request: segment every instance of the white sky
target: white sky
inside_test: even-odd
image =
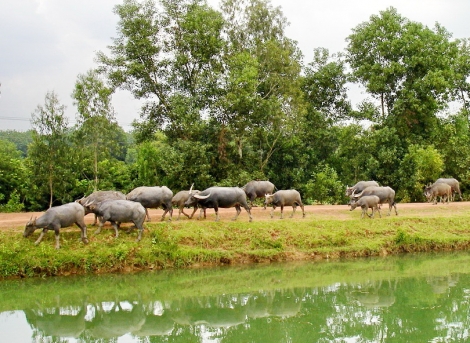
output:
[[[123,1],[113,0],[0,0],[0,130],[13,129],[22,131],[30,128],[29,120],[37,105],[43,105],[47,91],[54,91],[58,94],[60,102],[67,107],[66,112],[73,124],[76,112],[71,96],[77,76],[96,66],[94,59],[97,51],[106,51],[106,47],[112,43],[111,38],[116,36],[117,17],[111,9]],[[391,6],[395,7],[402,16],[430,27],[438,22],[457,38],[470,38],[470,1],[465,0],[311,0],[271,0],[272,5],[281,7],[290,24],[286,32],[287,36],[297,41],[305,56],[304,64],[311,62],[313,48],[325,47],[332,53],[343,51],[346,46],[345,39],[357,25]],[[139,105],[128,92],[121,91],[114,96],[113,103],[119,124],[127,131],[131,129],[130,123],[138,117]],[[353,88],[350,95],[353,102],[365,96]],[[217,6],[220,0],[209,0],[210,5]]]

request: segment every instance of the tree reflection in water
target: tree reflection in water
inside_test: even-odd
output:
[[[124,335],[135,342],[192,341],[206,342],[326,342],[337,341],[360,342],[383,342],[464,341],[468,339],[470,304],[470,272],[441,271],[436,274],[428,271],[417,277],[390,273],[386,275],[370,273],[361,277],[359,282],[347,281],[332,282],[312,287],[303,281],[308,273],[315,272],[315,268],[304,270],[299,274],[299,280],[290,280],[296,269],[287,272],[280,267],[279,273],[286,273],[283,277],[303,286],[288,288],[269,286],[271,277],[266,279],[266,288],[245,292],[221,292],[210,295],[178,297],[175,288],[178,284],[178,274],[171,283],[155,286],[155,282],[143,281],[139,275],[132,276],[133,283],[141,284],[141,288],[131,287],[125,292],[129,279],[125,279],[115,292],[109,290],[103,298],[90,292],[76,293],[81,295],[73,298],[57,289],[57,294],[49,301],[35,301],[22,306],[19,299],[17,305],[22,307],[36,341],[60,341],[68,337],[80,342],[114,342]],[[213,282],[227,276],[214,273]],[[172,288],[173,293],[167,296],[165,290]]]

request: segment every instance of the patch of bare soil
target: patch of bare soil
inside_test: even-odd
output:
[[[461,202],[460,201],[447,204],[441,204],[433,205],[429,203],[397,203],[398,214],[403,216],[410,215],[416,215],[426,217],[433,216],[431,217],[440,216],[445,217],[457,214],[457,213],[470,211],[470,202]],[[347,205],[310,205],[305,207],[306,216],[310,217],[312,216],[319,219],[352,220],[360,218],[361,209],[357,208],[351,213]],[[41,216],[44,212],[27,212],[23,213],[0,213],[0,229],[11,229],[20,231],[24,229],[25,224],[32,218]],[[265,210],[261,207],[253,207],[251,211],[254,221],[259,220],[269,220],[271,212],[270,206]],[[220,220],[229,220],[235,216],[236,212],[234,208],[227,209],[219,209]],[[150,209],[149,212],[152,222],[160,221],[163,211],[162,209]],[[207,209],[207,220],[215,220],[214,209]],[[243,208],[238,218],[239,221],[248,220],[248,215]],[[288,219],[292,212],[292,207],[284,207],[284,218]],[[91,225],[94,220],[94,215],[90,214],[85,217],[86,224]],[[293,219],[298,219],[302,218],[302,211],[298,206]],[[382,217],[388,213],[388,204],[382,205]],[[274,220],[280,218],[280,207],[274,210]],[[176,220],[178,213],[178,209],[173,209],[173,220]],[[193,209],[185,209],[186,213],[191,214]],[[199,209],[195,214],[193,220],[199,216]],[[189,220],[183,215],[181,215],[181,220]],[[391,214],[395,216],[393,208]]]

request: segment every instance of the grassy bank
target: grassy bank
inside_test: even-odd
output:
[[[94,235],[95,227],[89,226],[88,234],[90,243],[86,245],[80,242],[80,231],[74,227],[61,230],[61,250],[55,251],[54,246],[54,234],[49,231],[39,246],[34,246],[39,230],[27,239],[22,237],[22,227],[11,228],[0,231],[0,278],[122,272],[140,270],[195,267],[206,265],[239,264],[279,261],[386,255],[408,252],[463,250],[470,247],[470,212],[466,206],[458,205],[454,207],[441,205],[435,206],[426,204],[425,211],[411,208],[400,210],[400,215],[373,219],[360,219],[360,210],[349,212],[345,206],[337,207],[336,214],[322,214],[320,206],[316,213],[309,213],[303,220],[298,212],[295,218],[269,219],[267,210],[261,215],[254,214],[254,221],[250,224],[243,212],[237,221],[233,222],[228,219],[233,212],[216,224],[211,216],[205,221],[189,220],[147,223],[142,242],[136,243],[137,232],[126,234],[127,225],[123,225],[119,238],[115,240],[113,231],[109,225],[99,235]]]

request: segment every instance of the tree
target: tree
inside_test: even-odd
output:
[[[17,149],[22,152],[22,157],[26,157],[28,146],[32,141],[32,136],[31,131],[27,131],[23,132],[14,130],[8,130],[4,131],[0,131],[0,139],[2,139],[14,143]]]
[[[287,21],[279,7],[273,8],[267,0],[224,0],[221,5],[224,16],[227,35],[227,53],[223,55],[227,71],[221,76],[222,92],[216,104],[213,117],[221,126],[221,133],[227,131],[233,135],[232,140],[237,144],[238,162],[243,159],[243,142],[248,140],[259,152],[258,157],[261,157],[254,166],[253,172],[264,170],[278,147],[281,138],[292,135],[304,114],[304,105],[300,88],[301,54],[294,42],[285,36]]]
[[[84,74],[79,74],[72,96],[75,100],[75,104],[78,110],[76,135],[78,140],[77,144],[81,147],[80,151],[83,155],[87,149],[91,156],[93,168],[93,190],[96,191],[99,187],[99,162],[111,156],[112,152],[116,152],[122,146],[118,141],[124,139],[122,134],[119,136],[121,129],[118,125],[115,118],[113,108],[111,104],[112,89],[106,87],[97,71],[91,70]],[[81,158],[84,159],[85,155]]]
[[[411,145],[407,153],[404,157],[400,166],[400,171],[402,175],[401,180],[402,184],[398,197],[406,201],[423,201],[423,189],[427,183],[435,181],[441,174],[444,168],[444,162],[440,153],[432,146],[425,146]]]
[[[437,24],[434,29],[430,29],[419,23],[413,22],[399,15],[395,8],[389,8],[378,15],[370,16],[370,21],[362,23],[353,29],[353,33],[348,38],[347,59],[352,69],[352,73],[356,80],[363,84],[371,95],[380,101],[383,120],[396,127],[399,134],[402,138],[411,136],[410,140],[418,140],[429,137],[436,124],[436,113],[445,107],[455,83],[455,76],[453,70],[453,61],[457,55],[456,43],[450,42],[450,35],[444,28]]]
[[[64,113],[66,107],[60,104],[58,97],[54,91],[46,93],[44,105],[38,105],[36,109],[33,113],[31,118],[33,140],[28,150],[28,160],[33,182],[40,190],[45,184],[49,198],[49,207],[52,206],[56,192],[59,197],[68,198],[63,191],[66,188],[71,175],[68,165],[71,160],[73,160],[72,151],[68,137],[68,121]]]
[[[0,139],[0,210],[2,209],[2,205],[13,202],[20,203],[19,198],[24,198],[26,187],[28,173],[21,155],[21,151],[17,150],[14,144],[5,140]]]
[[[115,13],[119,16],[118,35],[110,49],[110,56],[100,52],[97,57],[101,67],[106,73],[113,87],[129,90],[138,99],[145,99],[146,103],[142,107],[141,117],[144,121],[136,125],[142,139],[149,138],[158,130],[163,129],[174,137],[190,139],[193,134],[197,135],[203,113],[213,98],[218,85],[218,75],[221,71],[220,56],[223,46],[223,41],[221,37],[223,20],[220,14],[207,6],[206,2],[199,0],[161,0],[158,8],[153,1],[138,2],[133,0],[125,0],[123,4],[115,6]]]
[[[467,115],[467,119],[470,123],[470,106],[469,102],[470,94],[470,84],[468,80],[470,76],[470,43],[468,39],[462,39],[457,41],[458,49],[458,55],[454,62],[455,82],[454,97],[462,102],[462,107],[465,111]]]
[[[342,120],[349,119],[351,109],[351,105],[347,95],[347,87],[348,77],[345,63],[340,56],[336,57],[330,55],[328,50],[324,48],[318,48],[314,50],[313,62],[312,60],[305,69],[305,75],[302,81],[302,88],[305,97],[312,110],[318,111],[331,123],[336,123]]]

